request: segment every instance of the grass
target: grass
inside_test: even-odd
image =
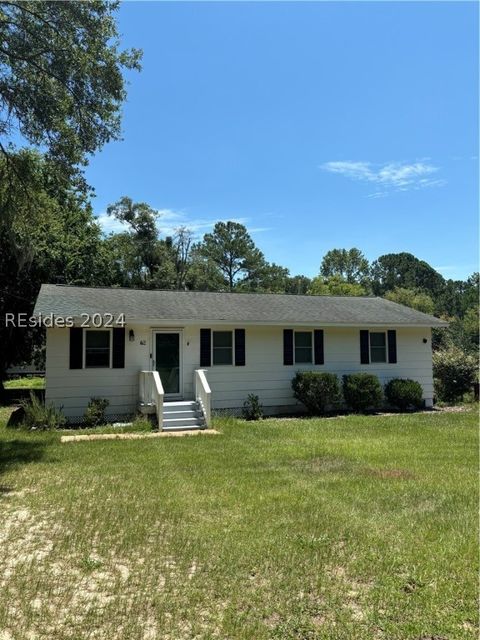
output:
[[[59,433],[36,434],[0,429],[0,637],[16,640],[28,638],[56,640],[93,638],[123,640],[241,639],[414,640],[440,638],[451,640],[477,638],[477,414],[471,411],[448,413],[262,421],[216,420],[222,435],[213,437],[59,444]]]
[[[45,385],[45,377],[31,377],[26,377],[9,380],[4,382],[4,387],[7,389],[43,389]]]

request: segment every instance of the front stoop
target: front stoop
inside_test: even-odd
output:
[[[175,432],[189,430],[204,430],[206,426],[205,424],[204,417],[199,405],[196,401],[174,401],[170,402],[164,402],[163,407],[163,432]]]

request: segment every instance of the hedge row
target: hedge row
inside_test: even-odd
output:
[[[292,380],[292,386],[295,398],[304,404],[311,414],[316,415],[339,408],[343,401],[349,409],[358,412],[380,409],[385,394],[388,404],[401,410],[405,410],[411,407],[417,409],[423,405],[421,384],[413,380],[396,378],[389,381],[383,390],[377,375],[361,372],[343,376],[342,386],[337,375],[330,373],[304,372],[298,372]]]

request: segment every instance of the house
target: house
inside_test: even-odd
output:
[[[139,411],[156,413],[160,426],[166,429],[208,425],[212,410],[239,412],[249,393],[257,394],[267,414],[297,412],[303,408],[292,396],[291,380],[298,370],[327,371],[341,375],[365,370],[377,375],[383,384],[393,377],[412,378],[422,384],[425,407],[431,407],[433,402],[431,328],[447,325],[437,318],[378,297],[342,297],[97,288],[43,284],[33,313],[47,325],[46,365],[46,400],[61,408],[70,421],[80,421],[91,396],[109,399],[108,415],[112,419],[123,419]]]

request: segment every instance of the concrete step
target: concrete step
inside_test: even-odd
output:
[[[174,410],[170,409],[168,410],[164,410],[164,419],[173,419],[194,418],[198,418],[198,419],[202,418],[202,413],[199,411],[194,409],[182,410]]]
[[[182,407],[185,408],[191,406],[195,406],[197,405],[196,401],[165,401],[164,404],[164,408],[178,408]]]
[[[186,424],[181,424],[173,426],[172,425],[168,426],[164,424],[162,432],[168,432],[187,431],[200,430],[205,429],[205,425],[196,424],[192,425]]]
[[[164,416],[163,419],[163,425],[170,425],[174,426],[177,424],[199,424],[202,422],[201,418],[194,417],[188,418],[172,418]]]

